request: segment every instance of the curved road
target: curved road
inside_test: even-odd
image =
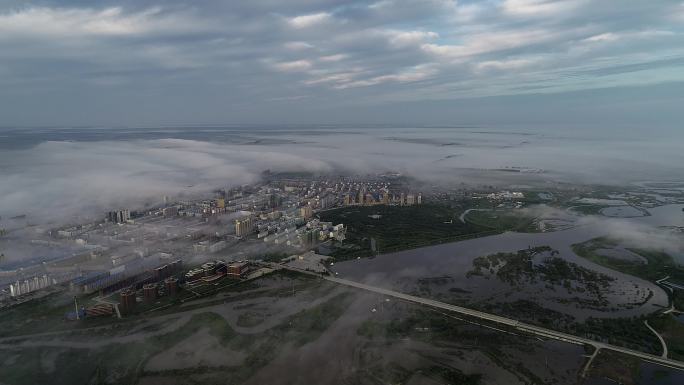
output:
[[[668,349],[666,343],[662,337],[654,328],[649,325],[647,320],[644,320],[644,323],[647,328],[654,333],[659,340],[662,346],[663,351],[662,356],[663,358],[667,358],[668,354]]]

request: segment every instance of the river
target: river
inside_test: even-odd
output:
[[[579,319],[590,317],[625,317],[642,315],[668,306],[667,294],[659,287],[653,283],[602,267],[576,255],[570,246],[593,238],[611,235],[618,228],[654,229],[661,226],[673,226],[684,227],[683,205],[679,204],[649,209],[651,216],[634,218],[601,218],[596,221],[579,221],[577,226],[569,229],[544,233],[521,233],[507,232],[502,234],[381,255],[374,258],[346,261],[334,264],[330,269],[339,277],[403,291],[416,291],[418,278],[449,276],[448,288],[465,294],[463,300],[473,302],[531,300],[551,309],[572,315]],[[558,251],[561,258],[615,278],[605,295],[614,310],[590,309],[582,307],[567,299],[574,296],[558,290],[549,290],[542,282],[519,290],[515,290],[509,285],[496,279],[484,279],[480,277],[467,277],[466,273],[473,268],[472,263],[474,258],[499,252],[510,252],[537,246],[549,246]],[[649,290],[653,292],[653,296],[646,296]]]

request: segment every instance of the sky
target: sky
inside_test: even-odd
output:
[[[679,130],[684,93],[684,1],[590,0],[414,0],[344,1],[340,0],[160,1],[141,0],[97,1],[28,1],[0,0],[0,126],[141,125],[247,123],[418,123],[422,124],[517,123],[662,126]]]

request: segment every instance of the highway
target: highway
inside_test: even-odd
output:
[[[406,301],[449,311],[507,326],[532,335],[548,338],[579,345],[588,345],[593,347],[597,350],[604,349],[621,353],[679,370],[684,370],[684,362],[679,361],[634,350],[597,341],[524,323],[516,320],[463,307],[390,290],[331,276],[323,276],[319,274],[290,267],[284,265],[270,264],[274,269],[283,268],[314,276],[339,284],[395,298]]]

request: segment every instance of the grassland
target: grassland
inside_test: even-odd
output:
[[[3,384],[19,385],[28,384],[133,384],[145,379],[169,376],[184,383],[200,374],[206,384],[230,384],[241,383],[280,354],[286,346],[301,346],[318,338],[345,310],[351,301],[350,293],[342,293],[321,304],[304,310],[286,318],[277,326],[261,333],[246,335],[236,333],[222,316],[209,311],[195,314],[180,327],[167,333],[154,335],[131,342],[124,343],[108,342],[102,345],[89,348],[78,348],[78,342],[85,336],[91,341],[98,341],[102,335],[85,331],[75,341],[67,335],[67,341],[73,341],[73,347],[69,347],[69,343],[59,347],[41,346],[40,348],[19,346],[7,349],[0,349],[0,376]],[[200,330],[207,330],[219,346],[241,352],[245,357],[241,365],[225,366],[198,366],[186,369],[172,369],[159,371],[146,369],[147,362],[155,356],[181,343],[187,343],[188,339]],[[112,336],[105,336],[110,341]]]
[[[380,205],[376,206],[348,207],[327,211],[320,214],[321,220],[336,223],[344,223],[347,227],[347,239],[344,247],[337,247],[331,255],[340,260],[371,256],[377,252],[386,253],[472,238],[480,236],[494,234],[498,231],[458,221],[463,209],[446,205],[430,204],[414,206],[390,206]],[[371,239],[375,239],[376,251],[371,248]]]
[[[665,314],[651,317],[648,321],[651,326],[660,333],[665,340],[668,347],[668,353],[669,357],[677,360],[684,361],[684,322],[678,320],[671,314]]]
[[[506,209],[499,209],[497,210],[477,210],[469,212],[464,219],[469,223],[479,227],[492,229],[498,231],[535,232],[540,232],[535,222],[535,218],[530,216],[526,216],[521,213],[514,210]]]
[[[684,283],[684,268],[675,263],[672,257],[666,253],[661,251],[638,249],[626,249],[645,258],[647,263],[609,257],[600,253],[599,249],[610,249],[619,245],[618,241],[613,240],[606,238],[596,238],[583,243],[573,245],[573,250],[576,254],[602,266],[651,281],[655,281],[668,276],[674,281],[680,283]]]
[[[601,254],[600,249],[611,249],[620,245],[618,241],[606,238],[597,238],[578,244],[572,246],[573,250],[576,254],[597,264],[614,270],[653,282],[669,276],[669,281],[684,285],[684,267],[676,263],[672,257],[663,251],[629,248],[627,250],[644,258],[646,263],[632,260],[615,258]],[[680,309],[684,309],[684,291],[680,290],[673,290],[672,297],[676,308]]]
[[[502,337],[502,333],[491,333],[483,329],[468,324],[454,317],[449,317],[438,311],[417,308],[410,312],[407,317],[396,318],[384,321],[368,320],[361,324],[357,330],[357,334],[377,343],[391,343],[388,341],[410,340],[438,346],[448,346],[455,341],[460,345],[469,347],[468,349],[475,347],[499,366],[504,368],[518,377],[522,383],[543,383],[543,381],[514,358],[505,354],[506,348],[514,347],[528,352],[531,348],[528,339],[508,336]],[[463,371],[440,365],[419,369],[420,373],[438,383],[455,384],[480,384],[482,375],[478,373],[467,373]],[[395,379],[394,383],[403,383]],[[388,377],[386,382],[391,383]],[[411,377],[407,375],[404,379]]]
[[[600,215],[602,210],[610,206],[590,204],[580,204],[571,206],[571,210],[580,214],[589,215]]]
[[[5,384],[48,384],[63,385],[92,383],[96,384],[105,383],[124,384],[136,383],[142,373],[144,361],[187,338],[200,328],[210,328],[210,333],[219,337],[222,344],[234,337],[234,332],[221,318],[211,312],[194,315],[191,320],[180,328],[170,333],[151,337],[135,343],[111,344],[95,349],[61,348],[43,347],[39,348],[25,348],[0,351],[0,362],[5,362],[0,367],[0,377]],[[46,354],[54,355],[54,367],[59,369],[59,376],[55,376],[46,368],[43,361]],[[14,365],[7,365],[8,359]]]
[[[473,269],[466,273],[468,277],[473,276],[495,275],[498,279],[516,287],[521,287],[539,281],[544,282],[548,285],[562,285],[568,293],[581,292],[589,292],[599,304],[605,303],[603,293],[613,279],[603,274],[598,273],[557,257],[558,252],[547,246],[534,247],[536,248],[525,249],[512,253],[498,253],[473,259]],[[542,258],[535,264],[536,257]]]

